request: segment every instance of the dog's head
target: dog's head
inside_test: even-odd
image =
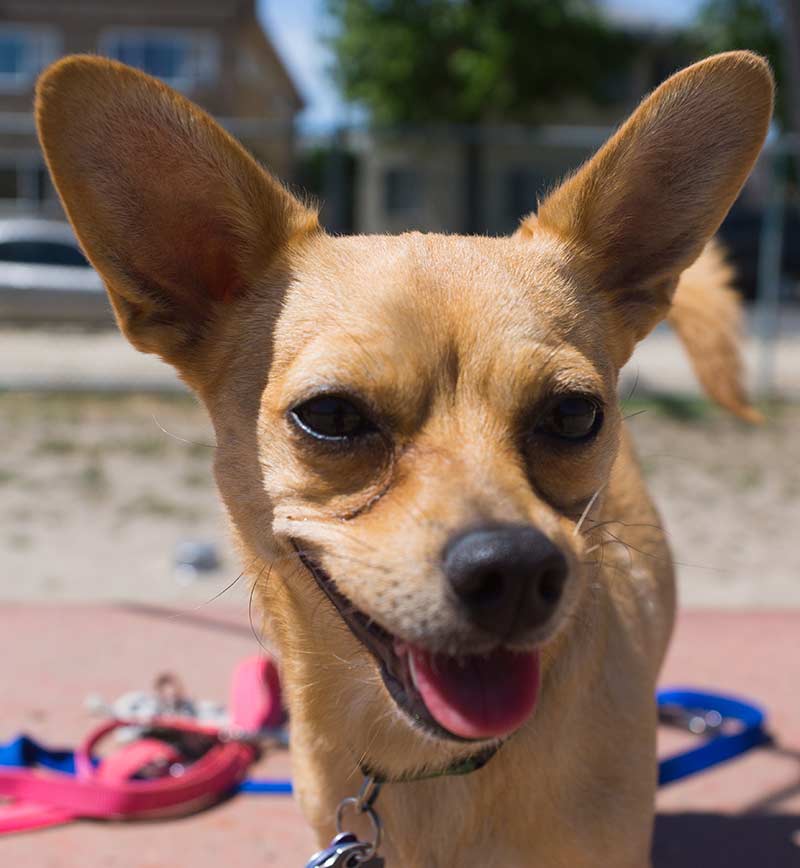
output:
[[[448,740],[496,738],[518,728],[537,700],[541,661],[585,596],[591,559],[578,523],[602,495],[617,453],[620,431],[615,379],[636,344],[666,312],[678,278],[715,232],[750,171],[766,133],[772,105],[772,78],[765,63],[747,52],[717,56],[679,73],[653,93],[596,156],[550,195],[514,237],[504,239],[411,234],[394,237],[330,237],[319,228],[315,214],[272,179],[213,121],[185,99],[143,74],[101,59],[69,58],[45,73],[38,90],[38,126],[51,172],[86,253],[104,278],[121,327],[134,344],[173,363],[210,408],[218,436],[217,477],[252,572],[260,583],[286,663],[344,713],[367,713],[402,731]]]

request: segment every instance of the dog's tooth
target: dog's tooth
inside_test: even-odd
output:
[[[419,691],[419,687],[417,681],[417,675],[415,663],[414,656],[413,654],[408,654],[408,658],[409,670],[412,683],[415,689]]]

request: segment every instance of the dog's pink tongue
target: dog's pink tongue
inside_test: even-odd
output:
[[[516,730],[532,713],[537,699],[540,681],[538,652],[518,653],[500,649],[487,656],[458,658],[435,655],[418,647],[408,646],[414,682],[431,716],[444,728],[459,737],[474,739],[500,737]]]

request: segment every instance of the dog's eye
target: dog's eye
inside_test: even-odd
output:
[[[603,419],[602,408],[592,399],[580,396],[566,396],[558,399],[551,404],[547,410],[538,427],[540,431],[564,439],[575,441],[590,439],[600,429]]]
[[[337,396],[321,396],[302,403],[290,411],[290,416],[303,431],[319,439],[342,441],[358,437],[376,430],[375,424],[348,400]]]

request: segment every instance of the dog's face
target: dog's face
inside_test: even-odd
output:
[[[501,734],[529,710],[523,701],[508,720],[486,721],[419,697],[429,655],[439,651],[438,670],[453,681],[444,661],[460,657],[464,679],[471,673],[466,658],[484,655],[484,676],[501,687],[503,670],[510,665],[537,667],[532,651],[552,636],[576,604],[584,581],[582,538],[573,533],[577,520],[607,478],[617,439],[618,413],[614,396],[615,369],[602,345],[608,313],[576,285],[576,276],[560,266],[558,244],[533,245],[526,239],[485,239],[406,235],[394,238],[313,239],[297,265],[274,336],[274,355],[261,406],[258,438],[265,485],[274,509],[273,532],[294,547],[358,635],[375,653],[392,696],[429,727],[472,738]],[[309,620],[318,604],[313,595],[307,599]],[[520,652],[513,661],[501,648]]]
[[[430,729],[473,739],[501,735],[519,725],[535,699],[536,649],[552,637],[575,606],[585,583],[583,537],[574,533],[576,523],[607,477],[617,442],[618,412],[614,394],[616,369],[603,345],[611,315],[562,263],[564,254],[556,243],[533,244],[529,239],[470,239],[412,234],[393,238],[313,238],[298,261],[274,335],[274,354],[261,405],[258,440],[265,485],[274,509],[273,532],[295,549],[322,587],[306,597],[309,623],[321,593],[328,593],[358,637],[374,653],[389,691],[401,707]],[[497,719],[483,715],[468,683],[480,676],[499,691],[510,668],[519,667],[520,691],[490,704]]]
[[[315,216],[272,180],[204,114],[154,80],[113,63],[83,58],[65,61],[46,74],[39,90],[38,124],[51,171],[86,252],[105,280],[121,326],[133,343],[174,363],[210,408],[218,434],[217,479],[254,572],[266,581],[264,598],[284,653],[304,672],[334,672],[325,685],[354,703],[366,689],[371,715],[395,712],[391,723],[435,740],[496,739],[519,727],[532,712],[543,676],[597,572],[581,519],[602,499],[620,439],[615,377],[635,344],[665,314],[680,272],[692,262],[724,217],[756,158],[770,117],[772,86],[767,65],[750,54],[715,57],[679,74],[655,92],[598,155],[550,196],[512,239],[425,236],[332,238],[318,229]]]

